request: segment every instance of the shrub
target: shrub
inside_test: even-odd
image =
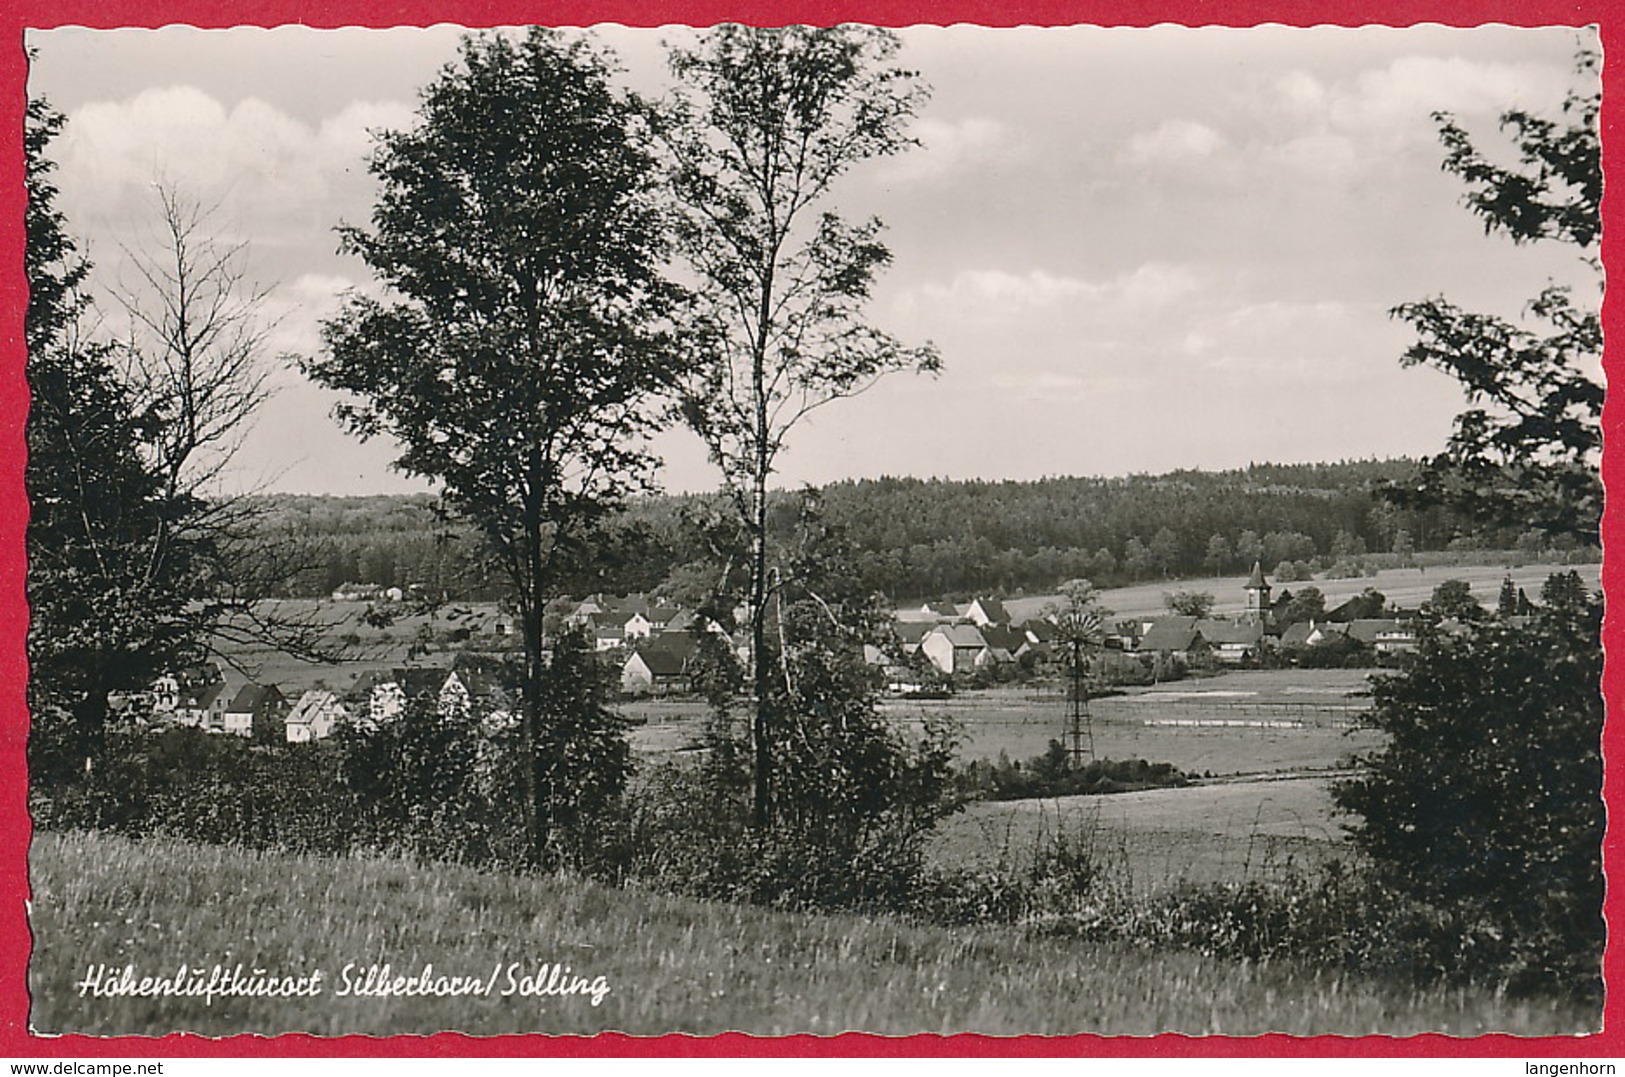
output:
[[[1598,987],[1603,940],[1601,846],[1605,822],[1602,796],[1601,597],[1587,595],[1577,575],[1552,576],[1543,592],[1544,605],[1524,627],[1493,619],[1445,630],[1433,625],[1420,632],[1418,652],[1400,674],[1376,681],[1372,722],[1389,735],[1386,748],[1364,759],[1365,773],[1337,788],[1338,805],[1360,817],[1352,838],[1378,865],[1383,883],[1504,940],[1514,986],[1559,988],[1582,982]]]

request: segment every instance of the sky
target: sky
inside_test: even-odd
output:
[[[1451,111],[1487,150],[1502,145],[1495,119],[1512,106],[1553,114],[1572,85],[1575,48],[1595,35],[1571,28],[983,28],[905,28],[900,62],[918,71],[934,92],[913,127],[921,146],[853,170],[829,203],[848,217],[880,216],[894,261],[875,287],[867,318],[909,344],[934,342],[945,364],[940,376],[893,375],[864,396],[823,409],[793,435],[775,480],[781,486],[884,475],[1017,480],[1425,454],[1439,451],[1464,400],[1458,384],[1441,372],[1400,367],[1411,331],[1387,313],[1398,303],[1444,294],[1463,307],[1513,317],[1551,279],[1595,296],[1596,283],[1573,249],[1492,238],[1463,206],[1461,181],[1443,172],[1432,112]],[[69,121],[50,153],[58,163],[59,203],[105,289],[133,282],[127,254],[152,241],[158,180],[217,207],[212,223],[224,239],[244,242],[251,279],[265,287],[273,395],[246,436],[228,480],[239,488],[333,495],[429,490],[429,485],[391,470],[395,445],[356,442],[329,416],[336,399],[277,357],[317,353],[319,325],[347,289],[372,287],[364,265],[338,252],[335,225],[367,223],[376,190],[365,164],[374,131],[411,127],[419,89],[455,56],[461,29],[169,29],[31,32],[30,93],[44,95]],[[628,84],[653,95],[667,87],[661,43],[688,32],[600,27],[591,32],[620,56]],[[719,481],[696,437],[678,429],[658,438],[667,490],[709,490]]]

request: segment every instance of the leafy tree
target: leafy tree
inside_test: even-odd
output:
[[[1375,681],[1372,722],[1390,738],[1384,750],[1367,758],[1363,775],[1337,787],[1337,802],[1361,819],[1352,829],[1355,842],[1372,856],[1392,885],[1456,913],[1466,929],[1508,950],[1504,971],[1514,985],[1563,992],[1599,990],[1603,938],[1601,845],[1606,824],[1602,790],[1601,597],[1587,594],[1576,573],[1551,577],[1531,625],[1522,629],[1494,619],[1450,633],[1423,627],[1415,662],[1404,673]]]
[[[1409,565],[1414,556],[1414,542],[1410,531],[1402,528],[1395,532],[1391,551],[1400,558],[1403,565]]]
[[[1235,546],[1235,555],[1238,562],[1244,565],[1263,561],[1265,556],[1265,549],[1262,540],[1256,531],[1247,528],[1239,533]]]
[[[204,583],[196,567],[208,552],[193,542],[163,542],[172,523],[195,509],[193,501],[166,499],[164,477],[142,452],[155,436],[153,416],[141,412],[116,368],[113,347],[85,339],[79,324],[90,303],[81,291],[91,267],[78,251],[55,204],[54,167],[45,152],[65,120],[41,100],[28,102],[25,131],[26,232],[25,269],[31,289],[25,324],[32,401],[26,431],[28,454],[25,479],[32,504],[26,537],[28,557],[30,704],[35,720],[31,751],[36,786],[90,767],[101,754],[109,718],[108,693],[143,690],[159,672],[199,657],[204,626],[188,607]]]
[[[1484,614],[1483,607],[1473,595],[1470,584],[1458,579],[1442,581],[1434,589],[1430,598],[1423,606],[1423,612],[1439,619],[1454,619],[1462,621],[1474,621],[1482,618]]]
[[[906,128],[926,94],[915,74],[892,65],[899,41],[887,31],[862,27],[762,29],[725,24],[707,32],[698,48],[674,50],[669,60],[679,85],[664,134],[672,165],[671,186],[683,210],[679,224],[680,248],[698,280],[697,347],[711,360],[699,368],[684,395],[683,412],[717,463],[749,540],[749,612],[753,669],[754,818],[758,827],[770,823],[774,798],[770,695],[778,676],[768,660],[770,605],[775,601],[768,555],[768,483],[793,427],[814,410],[865,391],[886,373],[902,370],[936,371],[940,362],[934,348],[908,348],[861,320],[875,275],[891,260],[877,218],[853,225],[821,207],[838,179],[860,161],[897,154],[911,144]]]
[[[1402,505],[1445,504],[1498,526],[1536,527],[1546,533],[1598,542],[1602,491],[1598,469],[1604,389],[1586,370],[1602,349],[1602,330],[1597,306],[1577,301],[1568,287],[1549,286],[1530,302],[1527,310],[1546,327],[1539,332],[1499,317],[1468,312],[1440,297],[1398,305],[1391,314],[1411,324],[1419,337],[1402,358],[1403,365],[1432,365],[1460,380],[1473,407],[1459,415],[1446,450],[1425,463],[1415,483],[1390,487],[1388,494]],[[1467,206],[1483,219],[1487,233],[1503,232],[1518,244],[1547,240],[1573,244],[1594,267],[1603,183],[1599,130],[1600,86],[1596,83],[1597,53],[1587,50],[1579,55],[1578,74],[1592,85],[1565,98],[1560,121],[1513,109],[1500,117],[1517,150],[1518,165],[1504,168],[1479,151],[1470,135],[1447,113],[1434,114],[1446,153],[1443,167],[1468,183]]]
[[[385,301],[356,295],[324,329],[325,355],[305,364],[316,380],[359,397],[337,410],[351,431],[365,437],[388,433],[404,446],[396,467],[443,483],[446,500],[479,528],[513,592],[524,641],[522,748],[528,846],[540,854],[549,838],[541,829],[560,804],[547,804],[540,752],[567,750],[544,728],[543,620],[548,599],[582,532],[627,494],[648,486],[654,463],[640,439],[655,426],[655,395],[672,387],[680,364],[666,321],[677,296],[662,275],[668,242],[641,103],[612,89],[610,61],[585,41],[534,27],[517,42],[496,34],[464,38],[459,59],[424,90],[415,128],[381,134],[369,167],[382,185],[371,228],[341,227],[342,249],[360,257],[392,294]]]
[[[1215,599],[1210,592],[1181,591],[1165,594],[1163,595],[1164,604],[1172,613],[1200,618],[1206,618],[1214,607]]]
[[[1294,623],[1325,620],[1326,611],[1324,595],[1316,586],[1306,586],[1294,593],[1284,607],[1279,620],[1281,624],[1289,625]]]
[[[1140,579],[1149,574],[1153,561],[1151,552],[1137,535],[1129,538],[1125,543],[1121,566],[1130,579]]]
[[[1381,618],[1386,610],[1387,600],[1383,593],[1371,587],[1367,587],[1347,602],[1347,609],[1350,619],[1362,619]]]
[[[1223,534],[1216,533],[1209,538],[1204,557],[1204,566],[1216,575],[1223,572],[1234,556],[1229,542]]]
[[[1170,528],[1162,527],[1154,534],[1148,548],[1151,564],[1165,578],[1176,571],[1180,566],[1182,558],[1181,545],[1178,535]]]

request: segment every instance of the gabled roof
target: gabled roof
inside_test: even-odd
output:
[[[641,647],[636,647],[627,661],[627,665],[639,660],[655,677],[675,677],[684,675],[687,668],[687,656],[668,650],[657,647]]]
[[[893,625],[894,633],[900,642],[908,644],[918,644],[927,635],[939,626],[930,622],[898,622]]]
[[[1197,618],[1183,615],[1161,617],[1153,622],[1140,642],[1140,649],[1144,651],[1187,651],[1200,635],[1196,628]]]
[[[986,617],[992,622],[1006,625],[1011,619],[1008,612],[999,600],[991,598],[979,598],[973,600],[971,607],[979,606]],[[971,612],[968,607],[966,613]]]
[[[1400,633],[1401,629],[1398,621],[1394,619],[1356,619],[1347,624],[1347,635],[1364,643],[1373,643],[1380,635],[1391,635]]]
[[[302,694],[286,718],[287,725],[309,724],[324,711],[336,712],[335,716],[343,716],[347,714],[347,710],[332,691],[321,689],[310,689]]]
[[[226,692],[227,684],[222,681],[184,691],[180,694],[177,705],[178,709],[192,710],[209,708]]]
[[[242,687],[225,709],[231,713],[251,713],[265,706],[273,706],[285,700],[282,694],[275,686],[267,685],[250,684]]]
[[[980,633],[987,646],[1013,653],[1028,643],[1025,633],[1003,624],[991,624],[980,629]]]
[[[1248,589],[1261,589],[1269,587],[1269,585],[1262,570],[1260,562],[1255,561],[1252,571],[1245,586]]]
[[[948,602],[927,602],[923,607],[923,611],[941,617],[954,618],[960,616],[960,611],[954,603]]]
[[[1022,623],[1021,629],[1033,642],[1044,643],[1055,641],[1058,633],[1056,627],[1051,621],[1035,618]]]
[[[971,624],[948,624],[935,626],[927,635],[927,639],[932,635],[943,635],[954,648],[982,648],[987,646],[987,642],[983,635],[982,630]]]
[[[697,619],[697,615],[694,611],[683,609],[678,609],[673,611],[665,623],[667,632],[689,631]]]
[[[1260,625],[1249,623],[1237,623],[1213,619],[1203,619],[1195,625],[1196,630],[1208,641],[1216,645],[1227,644],[1256,645],[1262,641],[1263,631]]]
[[[671,655],[685,662],[692,656],[696,648],[696,640],[689,631],[667,631],[651,636],[640,648],[644,653],[655,652]]]

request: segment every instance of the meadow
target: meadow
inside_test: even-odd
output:
[[[1437,553],[1417,554],[1418,567],[1385,568],[1368,577],[1324,578],[1291,582],[1270,581],[1275,593],[1314,585],[1325,595],[1328,610],[1370,586],[1383,593],[1389,602],[1412,610],[1428,599],[1435,587],[1447,579],[1465,580],[1480,603],[1493,609],[1504,578],[1510,574],[1516,586],[1524,588],[1531,599],[1537,600],[1541,586],[1552,573],[1575,570],[1591,589],[1599,586],[1601,564],[1563,565],[1525,562],[1523,558],[1510,552],[1497,562],[1493,553],[1466,551],[1457,554]],[[1174,580],[1101,590],[1102,604],[1120,618],[1154,617],[1168,613],[1163,596],[1176,591],[1205,592],[1215,596],[1217,616],[1240,610],[1247,572],[1232,575]],[[1008,599],[1003,603],[1015,620],[1041,616],[1044,609],[1058,600],[1058,595],[1034,595]]]
[[[887,918],[799,914],[691,901],[557,877],[519,877],[381,858],[324,859],[84,834],[37,834],[32,847],[32,1026],[38,1033],[149,1034],[185,1030],[213,1036],[240,1032],[389,1035],[458,1030],[479,1036],[507,1033],[832,1033],[1193,1034],[1563,1034],[1593,1029],[1596,1013],[1567,1003],[1511,999],[1490,990],[1409,988],[1283,963],[1245,963],[1052,937],[1017,926],[935,929]],[[143,974],[238,963],[282,977],[325,973],[323,994],[298,998],[81,997],[75,986],[93,965],[134,966]],[[436,974],[496,979],[493,993],[444,997],[337,995],[344,974],[387,962],[395,975],[415,976],[431,962]],[[523,976],[552,963],[606,987],[595,1007],[589,994],[502,997],[510,965]]]

